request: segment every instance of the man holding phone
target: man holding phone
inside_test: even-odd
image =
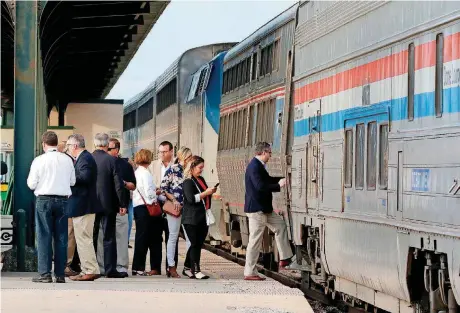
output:
[[[292,252],[288,238],[287,227],[282,217],[273,212],[273,192],[280,192],[281,188],[285,186],[286,182],[285,178],[270,176],[266,169],[266,164],[270,160],[272,152],[270,144],[263,142],[259,142],[255,148],[256,155],[247,166],[245,177],[245,185],[246,189],[244,210],[249,220],[249,240],[246,255],[246,260],[244,274],[244,279],[256,281],[265,280],[265,278],[260,276],[256,269],[257,261],[262,243],[263,234],[266,226],[275,233],[275,238],[280,256],[280,268],[285,268],[290,265],[295,258]]]

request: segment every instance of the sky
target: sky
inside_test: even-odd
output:
[[[276,1],[261,0],[245,1],[220,0],[204,1],[192,1],[178,0],[170,3],[151,30],[126,69],[108,95],[107,99],[122,99],[126,102],[132,97],[143,90],[161,74],[182,53],[191,48],[219,42],[239,42],[248,36],[261,26],[297,2],[292,0]]]

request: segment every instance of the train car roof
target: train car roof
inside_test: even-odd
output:
[[[225,57],[224,63],[234,58],[247,49],[274,31],[287,23],[292,20],[295,19],[299,3],[297,3],[292,6],[262,26],[242,41],[237,45],[228,51]]]
[[[228,44],[226,41],[221,43],[217,43],[195,47],[187,50],[180,55],[167,69],[152,82],[142,91],[137,94],[133,97],[126,101],[124,105],[124,114],[128,113],[137,108],[140,103],[147,94],[151,92],[155,93],[158,90],[165,86],[173,77],[177,75],[179,63],[184,56],[188,53],[197,49],[219,45]]]

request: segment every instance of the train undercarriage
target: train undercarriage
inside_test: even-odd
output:
[[[302,225],[301,235],[301,245],[292,246],[297,258],[294,275],[286,274],[298,282],[298,285],[307,297],[312,297],[316,300],[341,306],[345,305],[354,310],[366,312],[376,312],[451,313],[458,313],[460,308],[455,298],[450,279],[447,253],[440,252],[421,241],[421,247],[409,247],[407,255],[406,281],[411,303],[355,283],[347,279],[330,274],[324,262],[323,240],[321,236],[321,227]],[[244,257],[248,238],[247,224],[240,222],[243,217],[228,214],[229,220],[222,224],[225,228],[226,238],[222,241],[218,241],[221,247],[237,256]],[[274,234],[267,229],[259,262],[267,271],[278,272],[278,254],[274,238]],[[374,293],[369,298],[369,292]]]

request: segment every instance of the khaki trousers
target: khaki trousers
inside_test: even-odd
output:
[[[255,213],[247,213],[249,221],[249,239],[246,256],[244,275],[247,276],[259,275],[256,269],[257,262],[261,248],[264,230],[266,226],[275,233],[275,240],[277,245],[281,260],[289,259],[293,256],[288,237],[287,227],[281,216],[274,213],[268,213],[259,212]]]
[[[67,264],[65,265],[69,266],[71,263],[73,259],[75,253],[76,245],[76,241],[74,233],[74,229],[73,225],[72,218],[68,218],[68,240],[67,259]]]
[[[81,264],[82,274],[100,274],[100,272],[96,258],[96,254],[94,249],[93,238],[94,226],[95,218],[95,214],[88,214],[78,217],[72,218],[73,222],[74,232]]]

